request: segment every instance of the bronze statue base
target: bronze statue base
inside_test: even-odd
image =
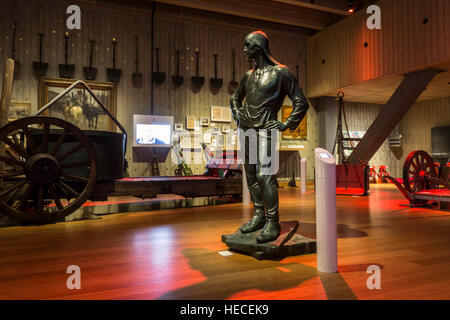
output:
[[[260,231],[249,233],[243,233],[238,229],[234,234],[222,235],[222,242],[228,245],[231,251],[247,254],[259,260],[270,259],[278,259],[291,256],[316,253],[316,241],[301,235],[297,232],[299,224],[298,221],[281,221],[281,234],[275,241],[264,243],[257,243],[256,238]]]

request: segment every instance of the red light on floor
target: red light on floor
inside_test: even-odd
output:
[[[349,8],[351,9],[348,9],[348,13],[351,13],[349,14],[354,13],[354,9],[353,8]]]

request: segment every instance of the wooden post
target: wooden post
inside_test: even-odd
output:
[[[7,58],[5,62],[5,69],[4,73],[2,90],[1,94],[0,103],[0,128],[8,123],[9,105],[10,105],[13,87],[14,69],[14,63],[15,63],[13,59]],[[5,145],[0,143],[0,155],[5,155]],[[0,162],[0,173],[4,170],[3,164],[4,163]]]

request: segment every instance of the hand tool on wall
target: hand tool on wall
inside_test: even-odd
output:
[[[160,49],[159,48],[155,48],[156,54],[156,73],[155,71],[152,75],[152,78],[155,83],[160,84],[164,82],[165,80],[165,73],[161,72],[159,72],[159,53]]]
[[[230,94],[233,94],[234,92],[237,88],[239,84],[238,83],[235,79],[235,49],[232,49],[232,81],[230,81],[228,89]]]
[[[210,81],[211,88],[214,93],[217,93],[220,89],[221,88],[223,83],[223,79],[217,78],[217,60],[218,54],[214,54],[214,68],[215,74],[214,78],[211,78]]]
[[[95,41],[94,40],[90,40],[90,49],[89,66],[83,68],[85,79],[90,80],[95,80],[97,76],[97,68],[93,68],[92,66],[93,62],[93,53]]]
[[[20,73],[21,69],[20,62],[16,60],[15,54],[16,50],[15,42],[16,38],[17,22],[14,22],[13,28],[12,47],[12,53],[11,58],[15,61],[14,66],[14,78],[17,79],[20,77]]]
[[[59,73],[61,78],[73,78],[75,73],[75,65],[73,64],[69,65],[68,62],[68,46],[69,34],[67,31],[64,35],[65,41],[65,64],[59,64]]]
[[[135,60],[136,70],[132,75],[132,83],[134,87],[141,88],[143,83],[143,75],[138,70],[138,37],[136,34],[135,41]]]
[[[172,81],[175,86],[178,87],[182,85],[184,81],[184,78],[179,75],[179,58],[180,60],[179,53],[181,52],[177,50],[176,53],[176,75],[173,75],[172,77]]]
[[[113,64],[113,68],[107,68],[107,78],[109,82],[119,83],[121,78],[121,69],[116,69],[115,65],[116,55],[116,49],[117,41],[114,37],[112,41],[113,51],[113,58],[112,60]]]
[[[36,77],[39,78],[45,76],[47,72],[48,68],[48,63],[46,63],[42,62],[42,40],[44,35],[43,33],[39,33],[39,61],[33,61],[33,70]]]
[[[192,84],[195,90],[200,90],[200,89],[203,85],[205,80],[204,77],[199,77],[199,70],[198,72],[199,66],[199,58],[200,52],[198,51],[195,52],[196,56],[196,76],[192,76],[191,78]]]

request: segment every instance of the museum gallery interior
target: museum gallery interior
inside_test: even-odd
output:
[[[450,0],[265,0],[108,0],[0,0],[0,299],[249,300],[344,300],[450,299],[450,77]]]

